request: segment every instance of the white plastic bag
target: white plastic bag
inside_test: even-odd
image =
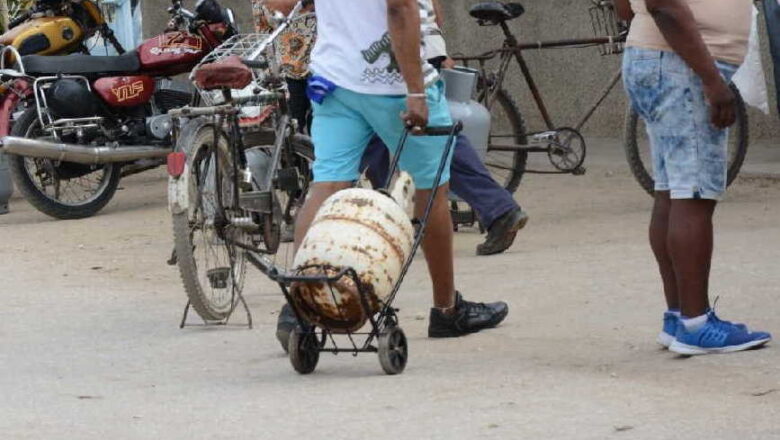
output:
[[[769,114],[769,104],[766,80],[761,58],[760,45],[758,33],[758,9],[754,7],[753,16],[753,22],[749,41],[748,52],[742,65],[735,74],[733,78],[733,82],[738,88],[745,102],[749,105],[757,108],[767,114]]]

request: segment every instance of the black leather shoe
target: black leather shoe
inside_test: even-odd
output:
[[[276,336],[286,354],[288,351],[288,342],[290,337],[290,333],[295,329],[298,324],[297,319],[290,305],[289,304],[285,304],[280,311],[278,318]]]
[[[504,302],[497,302],[488,304],[471,302],[464,300],[460,293],[456,293],[455,311],[452,315],[448,315],[436,308],[431,309],[429,322],[428,337],[435,338],[458,337],[495,327],[505,319],[508,313],[508,305]]]
[[[525,227],[529,219],[528,215],[519,207],[497,219],[491,227],[489,231],[485,242],[477,246],[477,255],[491,255],[501,253],[511,247],[516,237],[518,231]]]

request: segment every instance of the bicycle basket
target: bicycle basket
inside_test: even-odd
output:
[[[599,45],[600,52],[602,56],[618,54],[622,53],[624,49],[624,39],[627,28],[625,24],[618,19],[613,0],[592,0],[593,5],[589,9],[590,17],[594,33],[596,38],[610,38],[611,42]]]
[[[256,88],[260,87],[264,78],[271,72],[275,72],[279,70],[280,60],[270,34],[251,33],[253,34],[239,34],[232,37],[223,43],[206,56],[201,61],[193,70],[190,76],[190,80],[194,80],[196,71],[204,65],[219,62],[231,57],[238,57],[242,59],[259,60],[264,60],[268,62],[269,67],[262,70],[252,69],[253,81],[246,87],[232,92],[234,96],[250,96]],[[210,106],[222,103],[224,99],[220,90],[205,90],[198,88],[199,93],[205,105]]]

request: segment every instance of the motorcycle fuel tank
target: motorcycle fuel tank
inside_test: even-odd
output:
[[[155,81],[151,76],[133,76],[107,77],[96,80],[93,85],[94,89],[107,104],[112,107],[135,107],[146,103],[150,101],[155,91]]]
[[[146,73],[151,73],[173,75],[189,72],[208,52],[207,43],[199,36],[184,32],[169,32],[145,41],[139,48],[139,54],[142,71]]]
[[[65,52],[74,47],[81,41],[84,35],[81,26],[69,17],[40,17],[27,22],[9,31],[0,37],[0,44],[13,46],[17,48],[22,56],[32,54],[47,55]]]

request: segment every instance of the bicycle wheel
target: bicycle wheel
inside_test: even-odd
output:
[[[274,189],[273,197],[274,216],[266,216],[264,224],[264,239],[268,248],[275,243],[268,243],[276,240],[277,247],[272,258],[274,265],[283,270],[291,269],[294,256],[293,241],[295,219],[306,198],[310,186],[313,180],[312,166],[314,161],[314,150],[313,145],[309,137],[304,135],[295,135],[290,140],[290,155],[286,155],[281,166],[282,170],[287,170],[286,175],[291,176],[290,170],[295,170],[294,176],[297,182],[291,182],[289,177],[285,179],[277,179],[277,185]],[[281,185],[281,180],[287,180],[287,184]]]
[[[633,175],[648,194],[653,195],[655,182],[653,176],[650,144],[644,123],[635,111],[629,106],[626,117],[624,146],[627,160]],[[737,98],[737,118],[735,124],[729,129],[728,148],[728,159],[727,186],[731,185],[738,175],[746,157],[749,141],[749,129],[747,111],[743,100],[736,86],[730,85]]]
[[[485,164],[495,180],[507,189],[512,194],[518,189],[525,171],[528,155],[527,151],[500,151],[496,148],[502,144],[527,145],[527,141],[525,125],[522,115],[510,94],[505,89],[499,89],[494,96],[494,102],[489,107],[491,115],[491,128],[487,154],[485,158]]]
[[[223,137],[219,142],[216,154],[210,151],[215,139],[212,125],[201,120],[194,120],[194,128],[184,129],[179,143],[188,154],[188,165],[185,171],[188,175],[190,206],[187,212],[173,215],[173,224],[175,247],[181,277],[190,303],[199,315],[206,321],[219,321],[227,318],[235,306],[243,289],[246,273],[246,259],[245,252],[229,241],[250,244],[250,237],[243,229],[230,226],[232,218],[244,217],[245,213],[233,203],[235,183],[228,140]],[[215,161],[219,163],[221,188],[221,203],[227,218],[221,218],[217,193],[217,177]]]

